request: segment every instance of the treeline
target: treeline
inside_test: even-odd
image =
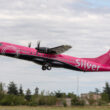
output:
[[[0,84],[0,105],[9,106],[23,105],[36,106],[48,105],[49,106],[56,105],[60,103],[60,105],[65,106],[67,106],[67,102],[66,99],[71,99],[71,105],[85,105],[88,100],[89,105],[95,105],[93,104],[102,105],[106,105],[110,103],[110,86],[108,82],[106,84],[105,82],[105,87],[103,87],[103,91],[101,92],[97,89],[95,89],[95,92],[92,92],[88,93],[89,97],[88,96],[86,97],[85,98],[80,96],[80,97],[73,93],[68,93],[68,94],[60,92],[60,91],[51,92],[47,92],[43,91],[39,92],[39,88],[37,86],[35,89],[33,95],[30,89],[28,89],[24,92],[22,85],[21,84],[19,88],[14,82],[10,82],[5,90],[5,84],[1,83]],[[97,96],[95,97],[100,96],[100,98],[94,98],[94,94]]]
[[[0,105],[10,106],[21,105],[39,106],[46,105],[56,105],[57,102],[62,102],[63,105],[66,106],[65,98],[70,98],[74,99],[71,101],[74,103],[76,99],[77,104],[82,104],[82,101],[78,101],[77,99],[78,99],[76,95],[74,93],[70,93],[66,94],[67,93],[62,93],[59,91],[53,92],[49,92],[41,91],[39,94],[39,89],[37,86],[35,89],[33,94],[32,94],[30,89],[27,89],[25,92],[25,94],[22,86],[21,84],[19,88],[18,88],[16,84],[14,82],[10,82],[8,85],[6,90],[4,89],[5,85],[2,83],[0,83]]]
[[[101,96],[102,102],[106,104],[110,103],[110,85],[107,81],[105,84],[105,87],[103,87],[103,93],[102,91]]]

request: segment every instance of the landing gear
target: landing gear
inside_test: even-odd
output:
[[[53,68],[51,66],[47,66],[47,70],[51,70]]]
[[[42,70],[46,70],[46,66],[43,65],[42,68]]]
[[[42,70],[51,70],[52,68],[51,64],[47,63],[44,63],[42,66]]]

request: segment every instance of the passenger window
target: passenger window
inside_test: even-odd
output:
[[[0,46],[2,46],[2,43],[0,43]]]

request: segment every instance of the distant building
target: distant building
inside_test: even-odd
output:
[[[67,98],[65,99],[67,106],[71,106],[71,98]]]
[[[66,104],[66,106],[71,106],[71,98],[64,98],[62,99],[58,98],[56,102],[56,106],[64,106],[64,101]]]
[[[56,106],[64,106],[63,103],[62,99],[60,98],[58,98],[56,102]]]
[[[81,99],[84,100],[85,104],[87,105],[91,105],[92,104],[97,105],[98,104],[98,100],[102,99],[101,98],[101,95],[100,94],[92,93],[88,93],[84,94],[81,94]]]

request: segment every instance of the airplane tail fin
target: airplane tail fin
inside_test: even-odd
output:
[[[99,63],[105,65],[110,65],[110,49],[108,52],[98,57],[94,58],[87,58],[88,60],[93,61],[97,63]]]

